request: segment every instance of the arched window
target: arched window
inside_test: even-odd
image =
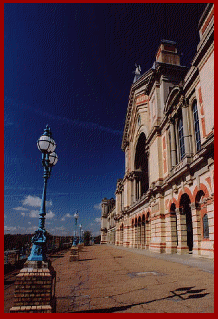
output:
[[[146,137],[144,133],[141,133],[138,140],[136,148],[135,161],[135,170],[139,173],[141,173],[136,180],[136,187],[135,191],[136,195],[136,199],[138,199],[145,193],[146,193],[149,187],[149,183],[148,166],[148,158],[145,150],[146,142]]]
[[[209,227],[208,220],[208,216],[206,213],[203,218],[203,237],[205,238],[209,238]]]
[[[185,153],[184,137],[183,130],[183,121],[181,117],[178,122],[178,135],[179,139],[180,155],[180,159],[182,159],[184,157]]]
[[[189,247],[189,251],[192,251],[193,247],[193,229],[192,216],[191,205],[190,207],[191,202],[189,197],[187,193],[183,193],[185,194],[182,194],[179,205],[180,209],[180,214],[182,215],[186,215],[186,229],[184,229],[184,233],[186,230],[187,236],[187,246]],[[184,235],[183,237],[185,237]]]
[[[198,152],[201,148],[201,141],[200,132],[199,121],[197,105],[197,101],[195,100],[193,104],[192,112],[193,112],[194,127],[195,135],[196,149]]]

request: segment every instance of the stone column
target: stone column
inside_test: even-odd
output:
[[[138,236],[137,233],[138,235],[137,229],[138,231],[138,226],[136,226],[138,225],[134,226],[134,248],[137,248],[137,242]]]
[[[125,246],[128,247],[129,247],[130,243],[130,236],[129,231],[130,233],[130,227],[128,222],[129,222],[127,219],[126,226],[126,241]]]
[[[134,223],[133,226],[131,224],[131,246],[133,249],[134,245]]]
[[[139,195],[139,200],[141,197],[141,180],[139,177],[138,185],[139,183],[138,187]]]
[[[171,145],[171,157],[172,167],[176,166],[177,161],[176,157],[177,158],[176,142],[175,133],[174,123],[175,122],[171,121],[170,125],[170,129]]]
[[[176,215],[169,214],[165,219],[166,225],[166,253],[169,254],[176,253],[177,251],[177,236]]]
[[[186,155],[190,155],[190,138],[188,126],[188,107],[185,105],[183,105],[182,108],[183,127],[184,142],[185,146],[185,153]]]
[[[184,215],[179,212],[179,209],[176,209],[177,219],[177,228],[178,240],[177,253],[180,254],[187,254],[189,251],[189,249],[187,245],[187,228],[186,221],[186,217],[185,213]]]
[[[118,226],[118,222],[116,225],[115,239],[115,245],[118,245],[118,232],[119,234]]]
[[[137,248],[141,248],[141,224],[138,224],[137,229],[138,235],[137,238],[138,236],[137,244]]]
[[[135,203],[134,202],[134,179],[132,179],[131,182],[131,204]]]
[[[143,222],[141,225],[141,248],[144,249],[145,247],[145,225]]]
[[[150,222],[146,222],[146,246],[145,244],[146,249],[149,249],[150,240],[151,234],[151,228],[150,230],[151,227]]]
[[[133,185],[133,193],[134,203],[136,200],[136,179],[134,176]]]
[[[201,255],[201,222],[200,209],[196,209],[195,203],[192,203],[191,206],[192,219],[193,231],[193,255],[195,255],[196,256]]]

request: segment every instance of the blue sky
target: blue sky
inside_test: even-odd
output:
[[[43,183],[43,169],[41,163],[41,154],[36,145],[37,140],[43,132],[46,125],[50,126],[57,145],[56,151],[59,159],[48,182],[46,228],[51,233],[57,235],[72,235],[74,226],[73,215],[77,210],[84,230],[91,230],[94,235],[100,234],[100,203],[103,197],[114,197],[116,181],[124,176],[124,154],[121,149],[121,144],[130,87],[133,82],[135,63],[140,63],[143,73],[152,66],[161,39],[177,41],[182,64],[188,66],[196,51],[196,46],[199,40],[197,25],[205,4],[72,4],[33,3],[25,4],[9,3],[4,5],[4,166],[5,173],[4,184],[5,233],[33,233],[37,226]]]

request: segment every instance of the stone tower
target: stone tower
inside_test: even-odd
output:
[[[111,199],[104,198],[101,203],[102,210],[101,219],[101,244],[106,244],[107,242],[107,218],[110,211],[114,206],[115,205],[115,201],[112,197]]]

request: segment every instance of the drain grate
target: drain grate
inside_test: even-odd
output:
[[[132,278],[139,277],[143,277],[151,275],[156,276],[161,276],[165,275],[164,273],[160,273],[155,271],[146,271],[144,272],[136,272],[128,273],[127,275],[131,277]]]

